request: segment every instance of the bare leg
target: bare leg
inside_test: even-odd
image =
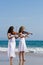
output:
[[[22,57],[23,61],[25,61],[24,56],[24,50],[22,53]]]
[[[10,57],[10,65],[12,65],[12,61],[13,57]]]
[[[24,65],[24,61],[22,61],[22,65]]]
[[[19,65],[21,65],[22,60],[21,56],[22,58],[22,52],[19,52]]]
[[[24,50],[22,53],[22,65],[24,65]]]

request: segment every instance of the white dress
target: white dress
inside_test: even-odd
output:
[[[15,37],[14,37],[10,39],[9,38],[8,45],[8,57],[15,57],[16,56],[15,53],[15,45],[16,47]],[[12,35],[10,36],[15,36],[13,35]]]
[[[26,53],[27,49],[25,39],[24,37],[22,38],[20,38],[19,45],[19,50],[18,48],[19,52],[21,51],[25,51]],[[23,34],[21,35],[25,36],[25,34]]]

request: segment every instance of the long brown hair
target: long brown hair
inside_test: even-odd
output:
[[[13,34],[13,31],[14,27],[12,26],[10,26],[7,33],[9,33]]]

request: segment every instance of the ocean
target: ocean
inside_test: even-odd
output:
[[[26,44],[28,51],[28,52],[37,53],[43,53],[43,41],[37,40],[39,41],[35,40],[32,41],[26,40]],[[7,51],[8,45],[8,41],[6,40],[1,40],[0,43],[0,51]],[[18,51],[19,40],[16,40],[16,51]]]

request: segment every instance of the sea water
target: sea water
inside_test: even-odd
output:
[[[43,41],[38,40],[34,40],[32,41],[26,40],[26,47],[27,45],[28,52],[39,53],[43,53]],[[7,51],[8,47],[8,41],[6,40],[0,40],[0,51]],[[16,51],[18,51],[19,41],[20,40],[16,40]]]

